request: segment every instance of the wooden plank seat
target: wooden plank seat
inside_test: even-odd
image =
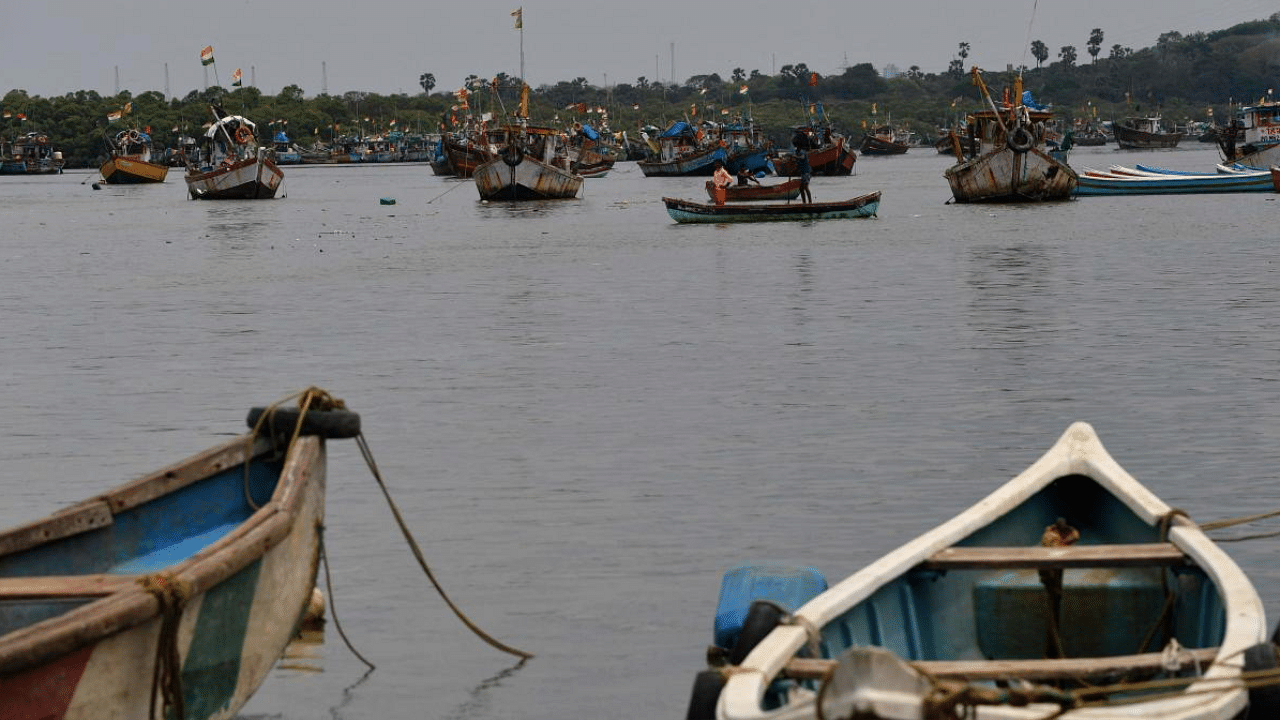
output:
[[[136,584],[142,575],[85,574],[87,575],[11,577],[0,577],[0,599],[11,600],[29,600],[53,598],[96,597],[107,596]]]
[[[934,677],[975,681],[1018,679],[1032,681],[1047,681],[1112,676],[1130,672],[1156,672],[1163,668],[1164,654],[1158,653],[1086,658],[973,661],[913,661],[909,663]],[[825,659],[793,658],[784,667],[784,676],[800,680],[820,680],[837,665],[837,660]],[[1182,649],[1177,656],[1184,668],[1198,662],[1203,669],[1217,656],[1218,647],[1195,649]]]
[[[950,547],[939,551],[922,562],[918,568],[936,570],[959,569],[1018,569],[1025,568],[1046,569],[1171,566],[1190,564],[1189,559],[1174,545],[1167,543],[1142,543],[1111,545],[1075,545],[1063,547]]]

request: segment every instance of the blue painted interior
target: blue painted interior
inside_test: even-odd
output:
[[[154,572],[196,554],[230,532],[254,512],[245,496],[245,466],[237,465],[159,498],[116,515],[111,525],[51,542],[0,558],[0,577],[90,574],[136,574]],[[57,615],[84,604],[85,600],[0,601],[0,634]],[[250,464],[248,486],[255,505],[265,504],[274,493],[282,466],[280,459],[259,459]]]
[[[916,570],[894,580],[823,628],[823,656],[835,657],[852,645],[880,645],[909,660],[1029,659],[1045,657],[1047,607],[1043,586],[1036,571],[972,570],[929,571]],[[1186,647],[1209,647],[1220,643],[1225,630],[1225,613],[1219,593],[1211,581],[1198,567],[1065,570],[1060,634],[1067,656],[1103,656],[1157,651],[1166,644],[1170,633]],[[958,543],[962,546],[1038,546],[1043,530],[1061,516],[1081,532],[1080,545],[1158,542],[1159,530],[1148,526],[1093,480],[1081,475],[1060,478],[1010,513]],[[1158,623],[1167,589],[1175,599],[1168,629]],[[1152,639],[1142,646],[1149,632]]]

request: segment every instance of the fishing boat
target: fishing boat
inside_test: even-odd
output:
[[[1113,165],[1104,171],[1085,167],[1080,171],[1075,196],[1225,193],[1248,192],[1270,192],[1274,190],[1270,171],[1220,165],[1215,173],[1202,173],[1172,170],[1139,164],[1135,168]]]
[[[973,67],[971,74],[973,84],[978,87],[988,109],[973,113],[968,118],[969,134],[978,144],[977,153],[966,153],[957,144],[956,163],[944,171],[956,202],[1010,202],[1060,200],[1069,199],[1077,181],[1077,173],[1059,157],[1055,157],[1046,147],[1046,133],[1053,116],[1052,112],[1034,104],[1022,93],[1021,76],[1015,76],[1014,100],[996,106],[978,68]]]
[[[36,521],[0,532],[0,716],[7,719],[178,718],[185,720],[231,719],[259,687],[299,628],[315,589],[325,502],[326,439],[354,437],[359,433],[359,415],[322,403],[318,394],[298,409],[251,410],[249,421],[254,430]],[[305,417],[296,437],[293,432],[300,412]]]
[[[793,200],[799,197],[801,188],[801,181],[798,177],[779,183],[767,185],[762,184],[748,185],[730,185],[724,189],[725,201],[764,201]],[[714,182],[706,181],[705,186],[709,198],[715,201]]]
[[[730,223],[784,221],[807,221],[874,217],[877,213],[881,195],[878,191],[843,201],[806,203],[739,203],[720,205],[700,203],[688,200],[664,197],[663,202],[670,216],[678,223]]]
[[[271,158],[269,149],[258,143],[255,133],[255,124],[243,116],[223,114],[218,108],[212,108],[215,120],[202,138],[197,159],[189,161],[185,178],[191,199],[273,199],[283,180],[283,173]]]
[[[1272,165],[1269,169],[1271,176],[1274,189],[1276,192],[1280,193],[1280,166],[1276,166]]]
[[[843,135],[833,131],[829,124],[804,125],[793,128],[792,145],[798,150],[804,150],[813,175],[832,176],[846,176],[851,174],[856,162],[857,155]],[[798,175],[797,157],[792,153],[781,153],[771,159],[776,175],[790,177]]]
[[[1155,115],[1128,117],[1111,124],[1117,146],[1121,149],[1159,149],[1176,147],[1182,138],[1182,132],[1166,129],[1159,113]]]
[[[694,129],[688,122],[676,121],[658,136],[656,140],[650,140],[653,156],[636,163],[645,177],[708,176],[712,174],[717,160],[727,163],[729,156],[726,143],[722,144],[718,139],[713,138],[702,128]],[[647,132],[643,135],[648,139]]]
[[[715,623],[715,645],[707,651],[711,667],[697,675],[687,717],[691,720],[813,720],[817,718],[876,720],[933,720],[964,718],[983,720],[1255,720],[1280,716],[1280,704],[1271,688],[1248,689],[1246,671],[1267,670],[1276,678],[1276,647],[1268,641],[1262,602],[1247,576],[1194,522],[1141,485],[1110,456],[1089,424],[1078,421],[1035,463],[977,504],[830,587],[816,568],[763,563],[735,568],[724,576]]]
[[[1224,161],[1262,169],[1280,164],[1280,102],[1264,99],[1256,105],[1243,107],[1238,110],[1232,123],[1218,132],[1216,138]]]
[[[106,138],[110,149],[110,157],[100,166],[99,171],[103,181],[109,184],[132,184],[165,182],[169,166],[154,162],[152,155],[152,138],[148,132],[135,129],[119,131],[114,138]]]
[[[8,148],[0,154],[0,175],[9,174],[61,174],[65,163],[62,152],[53,148],[46,134],[38,132],[28,132],[9,143]]]
[[[510,121],[489,130],[488,135],[499,149],[491,160],[481,163],[474,168],[473,177],[481,200],[539,200],[576,198],[585,179],[572,171],[569,150],[560,130],[554,126],[534,124],[529,121],[529,86],[521,84],[519,105]]]
[[[283,130],[278,130],[272,138],[271,157],[275,165],[290,165],[302,163],[302,151],[297,145],[293,143]]]
[[[883,124],[864,134],[859,149],[863,155],[895,155],[907,153],[910,146],[908,134],[898,132],[890,124]]]
[[[584,178],[570,171],[570,163],[556,128],[520,123],[505,126],[502,130],[504,136],[501,150],[496,158],[477,165],[472,173],[481,200],[539,200],[576,198],[581,190]]]

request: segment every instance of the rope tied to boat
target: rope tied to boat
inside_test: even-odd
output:
[[[144,576],[138,580],[139,585],[148,593],[155,597],[160,605],[161,625],[153,672],[149,718],[157,719],[156,702],[158,693],[163,699],[160,717],[185,718],[181,672],[181,659],[178,649],[177,637],[183,610],[192,593],[191,585],[174,574],[162,572]]]
[[[312,386],[275,401],[267,406],[246,438],[246,445],[244,469],[244,496],[249,506],[255,511],[262,507],[253,499],[250,489],[250,470],[254,444],[265,426],[271,438],[276,438],[275,425],[275,411],[284,404],[297,398],[300,411],[289,439],[285,446],[286,451],[300,436],[308,411],[347,410],[345,402],[319,387]]]

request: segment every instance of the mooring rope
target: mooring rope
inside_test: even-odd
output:
[[[156,719],[156,702],[158,693],[162,698],[161,717],[185,718],[181,674],[181,659],[177,644],[178,630],[184,607],[191,594],[190,584],[169,573],[156,573],[139,578],[138,582],[144,590],[155,597],[160,604],[161,614],[161,627],[153,672],[149,718]]]
[[[533,658],[532,654],[504,644],[483,631],[460,610],[448,596],[432,572],[419,546],[409,530],[380,473],[364,435],[360,433],[356,438],[357,445],[388,503],[397,523],[413,554],[429,580],[440,596],[459,619],[480,638],[495,648],[523,659]]]
[[[369,661],[355,648],[342,627],[337,614],[332,585],[332,577],[325,548],[323,536],[324,526],[322,525],[317,528],[319,542],[320,557],[324,567],[326,588],[328,595],[329,613],[333,618],[335,627],[349,650],[372,671],[376,666]]]

